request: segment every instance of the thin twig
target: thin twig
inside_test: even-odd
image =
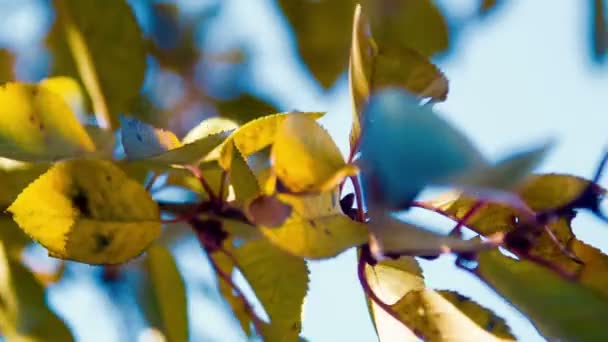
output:
[[[184,167],[191,172],[199,181],[211,201],[215,200],[215,195],[212,189],[205,179],[201,171],[197,166],[192,165],[188,165]]]
[[[550,228],[549,227],[548,225],[542,225],[543,229],[547,234],[551,240],[557,247],[560,251],[562,253],[577,263],[581,264],[585,263],[577,256],[572,252],[565,247]]]
[[[145,186],[145,190],[149,192],[151,192],[150,191],[154,185],[156,181],[160,176],[160,174],[158,173],[153,173],[152,176]]]
[[[220,185],[218,197],[218,204],[219,204],[223,203],[223,199],[225,198],[226,185],[228,181],[228,173],[226,170],[222,170],[220,180]]]
[[[487,203],[484,201],[477,201],[457,223],[455,227],[450,231],[449,235],[457,235],[455,234],[461,235],[461,228],[467,224],[467,222]]]
[[[263,332],[263,328],[264,322],[256,315],[254,310],[246,298],[244,294],[240,288],[233,281],[231,276],[219,268],[219,267],[207,250],[207,255],[211,265],[214,270],[218,275],[222,279],[232,288],[236,295],[241,301],[246,311],[250,316],[253,322],[255,328],[260,336]],[[234,257],[224,249],[219,250],[226,255],[236,265]],[[204,245],[201,240],[201,244]]]

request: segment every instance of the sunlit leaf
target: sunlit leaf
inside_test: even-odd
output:
[[[234,144],[245,159],[252,154],[259,151],[272,144],[274,141],[276,133],[289,115],[299,114],[311,116],[316,119],[321,117],[324,113],[282,113],[265,116],[247,123],[242,126],[238,129],[230,136],[229,140],[233,140]],[[231,158],[231,146],[227,141],[222,150],[219,162],[225,169],[229,169]]]
[[[130,112],[131,102],[136,99],[143,84],[146,65],[146,49],[142,34],[129,5],[123,0],[94,1],[66,0],[54,0],[53,4],[57,13],[55,24],[46,40],[52,54],[52,74],[76,77],[81,81],[87,91],[98,118],[110,119],[113,127],[118,127],[118,114]],[[99,122],[100,126],[105,127],[107,123]]]
[[[214,117],[202,121],[202,122],[190,130],[182,140],[182,144],[187,144],[208,136],[223,132],[235,131],[239,126],[235,121],[220,117]],[[211,151],[204,160],[207,161],[216,160],[219,158],[223,144],[221,144]]]
[[[159,211],[156,204],[142,186],[131,180],[116,166],[107,161],[81,160],[74,160],[55,164],[52,168],[26,188],[8,209],[21,228],[35,240],[48,249],[50,256],[94,264],[112,264],[124,262],[139,255],[160,233]]]
[[[336,191],[313,196],[298,196],[283,194],[278,195],[278,199],[292,207],[291,215],[281,226],[276,228],[266,227],[261,228],[264,235],[274,244],[294,255],[315,259],[332,257],[351,247],[362,244],[367,241],[368,234],[366,225],[352,220],[343,214],[340,208],[338,195]]]
[[[264,308],[270,319],[272,334],[278,334],[287,340],[295,340],[301,329],[301,317],[303,301],[308,287],[308,271],[304,260],[293,256],[275,247],[264,239],[247,242],[233,251],[239,269],[251,287]]]
[[[37,85],[18,83],[8,83],[0,88],[0,155],[14,159],[29,161],[47,161],[83,155],[94,151],[95,146],[85,130],[80,124],[69,107],[61,97],[43,87]]]
[[[292,115],[286,119],[276,134],[272,150],[272,158],[274,170],[279,179],[293,192],[303,192],[326,191],[333,189],[346,177],[356,175],[358,171],[354,165],[347,165],[340,151],[327,131],[323,128],[312,118],[301,115]]]
[[[410,257],[402,257],[396,260],[387,259],[380,262],[373,266],[369,265],[365,265],[365,274],[367,281],[371,288],[381,301],[389,305],[393,305],[409,292],[417,290],[421,290],[425,288],[422,271],[414,258]],[[418,339],[414,332],[404,325],[401,321],[397,320],[368,298],[368,306],[380,341],[391,341],[395,340],[406,341],[414,341]]]
[[[496,320],[504,327],[504,320],[495,316],[489,311],[480,307],[466,298],[461,301],[457,298],[456,302],[448,301],[442,294],[429,289],[411,291],[392,306],[404,323],[424,336],[425,340],[434,341],[515,341],[514,337],[507,332],[498,330],[492,324]],[[474,310],[479,313],[481,309],[484,316],[489,316],[491,332],[484,330],[485,327],[480,325],[460,310],[461,305],[475,306]],[[500,336],[492,335],[496,331]]]
[[[186,292],[184,281],[180,274],[175,261],[169,250],[165,247],[161,245],[156,244],[147,249],[146,270],[148,274],[154,300],[158,322],[150,322],[164,333],[168,341],[187,341],[189,333],[188,330],[188,314]]]
[[[0,295],[3,304],[0,309],[0,328],[4,337],[10,341],[48,341],[51,336],[58,341],[75,341],[65,324],[46,304],[44,289],[30,271],[9,256],[4,243],[0,243]]]
[[[52,91],[61,96],[71,109],[74,114],[83,122],[86,120],[87,112],[85,104],[85,97],[79,84],[74,78],[63,76],[57,76],[44,79],[39,84],[40,86]]]
[[[441,118],[427,106],[420,106],[414,97],[403,91],[395,89],[389,89],[380,92],[373,96],[365,112],[365,120],[361,142],[361,157],[359,161],[363,174],[364,183],[371,198],[384,202],[390,207],[397,207],[412,200],[422,188],[429,184],[445,181],[449,177],[484,165],[483,157],[465,136]]]
[[[254,198],[260,191],[257,179],[249,167],[246,161],[231,141],[232,147],[235,151],[231,152],[232,155],[232,160],[230,166],[230,181],[235,193],[236,199],[243,202]]]
[[[504,256],[497,251],[492,251],[479,254],[479,265],[475,273],[498,293],[503,296],[514,306],[531,320],[542,335],[551,340],[565,340],[590,341],[603,339],[605,335],[605,318],[608,313],[608,302],[596,292],[564,278],[546,268],[529,261],[523,260],[517,261]]]

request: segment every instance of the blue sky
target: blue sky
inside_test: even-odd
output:
[[[489,157],[499,158],[514,150],[551,138],[557,138],[557,145],[539,171],[569,173],[589,177],[608,142],[608,69],[592,65],[588,57],[587,12],[581,1],[534,1],[511,1],[487,20],[469,26],[457,42],[452,55],[441,66],[450,81],[450,93],[447,101],[438,107],[446,118],[469,135]],[[218,42],[237,41],[254,49],[252,79],[265,94],[277,99],[284,109],[325,110],[329,112],[322,120],[342,149],[346,152],[350,122],[350,101],[344,76],[325,96],[307,73],[304,66],[295,59],[295,49],[288,32],[281,30],[283,22],[270,0],[230,0],[225,20],[240,23],[230,30],[215,33]],[[347,252],[331,260],[311,263],[310,291],[304,309],[303,335],[312,341],[375,341],[375,336],[356,277],[354,252]],[[117,340],[119,336],[111,316],[116,312],[104,300],[93,281],[80,277],[78,283],[53,287],[50,298],[52,303],[57,304],[62,315],[75,324],[77,336],[86,341]],[[192,325],[214,340],[230,341],[239,338],[234,325],[212,299],[198,291],[198,284],[211,281],[210,273],[196,244],[188,243],[179,250],[180,266],[190,282]],[[506,318],[516,335],[526,341],[542,340],[531,324],[480,282],[452,267],[453,257],[443,257],[433,262],[422,261],[429,286],[456,290],[477,300]],[[11,40],[16,49],[27,47],[15,42],[14,32],[26,38],[40,33],[29,20],[42,12],[30,7],[0,24],[0,42]],[[608,252],[608,229],[589,215],[581,214],[575,221],[575,233],[585,241]],[[416,220],[445,226],[448,222],[426,213],[416,213]],[[446,1],[451,8],[466,8],[465,1]],[[5,6],[17,8],[17,2],[2,0],[0,10],[7,10]],[[20,0],[20,6],[28,6],[36,1]],[[196,1],[184,1],[195,7]],[[62,305],[67,301],[75,305]]]

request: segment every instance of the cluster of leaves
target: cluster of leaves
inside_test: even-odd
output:
[[[0,140],[2,204],[3,208],[0,256],[3,277],[0,286],[0,329],[7,338],[71,340],[69,330],[44,303],[44,286],[21,261],[21,253],[30,238],[46,248],[52,257],[90,264],[113,265],[128,263],[145,277],[140,292],[148,321],[172,341],[186,341],[189,335],[185,284],[168,247],[173,231],[185,223],[196,236],[217,277],[217,287],[247,335],[270,341],[296,341],[301,331],[301,312],[308,285],[307,260],[331,258],[351,248],[358,249],[358,275],[380,340],[515,340],[504,320],[472,300],[455,292],[428,288],[415,257],[433,258],[443,253],[457,253],[457,264],[496,290],[532,321],[542,335],[552,340],[596,340],[604,337],[603,318],[608,311],[606,287],[607,255],[577,239],[570,226],[578,209],[587,209],[604,219],[598,203],[606,191],[596,184],[602,168],[592,180],[561,174],[529,175],[551,146],[547,143],[491,164],[461,132],[446,123],[432,106],[448,97],[448,81],[428,57],[446,47],[442,39],[423,39],[414,32],[436,26],[437,12],[430,1],[391,2],[371,1],[355,7],[351,39],[341,53],[350,54],[348,71],[354,113],[347,159],[317,120],[324,113],[300,112],[272,114],[241,124],[223,117],[204,120],[181,139],[173,133],[120,113],[129,112],[143,80],[145,49],[129,7],[120,0],[99,3],[70,0],[56,0],[58,19],[50,38],[59,75],[34,84],[8,82],[0,88]],[[395,218],[394,212],[415,207],[424,208],[455,220],[455,229],[447,236]],[[197,200],[185,203],[154,200],[151,190],[169,186],[182,188],[194,193]],[[421,203],[415,199],[424,188],[436,185],[453,187],[454,193]],[[244,276],[266,313],[262,318],[232,276],[238,272]],[[84,98],[90,99],[98,124],[83,127],[76,115]],[[329,1],[299,3],[317,7],[320,14],[330,15]],[[101,50],[97,42],[113,36],[116,51]],[[315,39],[299,39],[299,44],[323,44],[324,33],[315,34]],[[463,226],[479,234],[474,240],[461,237]],[[129,74],[108,72],[118,65],[129,69]],[[351,181],[355,193],[344,194],[345,182]],[[113,127],[119,127],[120,142],[115,141]],[[413,13],[425,20],[406,20]],[[422,26],[410,27],[399,24],[404,21]]]

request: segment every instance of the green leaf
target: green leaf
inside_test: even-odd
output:
[[[414,97],[403,91],[395,89],[387,89],[379,92],[372,97],[364,115],[365,124],[361,139],[361,157],[359,161],[366,188],[374,184],[372,193],[369,194],[373,200],[383,202],[389,207],[397,207],[411,201],[425,185],[439,183],[456,174],[475,169],[486,163],[479,152],[465,136],[440,117],[428,106],[420,106]]]
[[[175,168],[168,171],[167,179],[165,183],[167,185],[176,186],[195,192],[200,198],[209,199],[201,184],[200,180],[194,176],[189,170]],[[219,193],[220,185],[223,179],[223,174],[224,170],[215,163],[205,163],[199,167],[201,173],[203,177],[207,182],[215,195]]]
[[[17,197],[26,186],[37,178],[49,168],[49,165],[43,164],[31,164],[13,161],[14,160],[2,159],[0,157],[0,208],[7,208]]]
[[[0,48],[0,84],[11,81],[15,80],[15,73],[14,69],[15,61],[15,56],[8,50],[4,48]]]
[[[498,293],[504,297],[531,320],[542,335],[550,340],[579,341],[589,341],[600,340],[604,339],[606,329],[605,318],[608,313],[608,302],[597,293],[571,281],[565,279],[548,269],[529,261],[523,260],[517,261],[504,256],[499,251],[490,251],[479,254],[479,265],[475,273]]]
[[[244,202],[253,198],[260,193],[260,188],[257,179],[249,167],[246,161],[235,146],[233,141],[231,141],[233,151],[231,152],[232,156],[232,159],[230,167],[230,182],[234,190],[236,200]]]
[[[351,19],[351,15],[355,3],[351,0],[323,0],[319,1],[299,0],[279,0],[279,5],[291,25],[296,36],[298,51],[305,63],[324,88],[330,87],[343,72],[347,66]]]
[[[451,181],[451,183],[464,188],[500,190],[510,190],[519,185],[523,180],[529,176],[531,171],[540,164],[552,146],[550,142],[537,147],[523,152],[517,153],[499,162],[495,165],[482,166],[478,169],[467,173]]]
[[[74,160],[55,164],[52,168],[26,188],[8,209],[21,228],[29,235],[48,249],[51,256],[93,264],[110,264],[121,263],[137,256],[154,240],[159,236],[161,227],[158,207],[143,187],[127,177],[118,167],[107,161],[83,160]]]
[[[242,94],[237,97],[229,100],[218,101],[216,105],[222,117],[234,120],[241,123],[256,119],[262,115],[267,115],[278,112],[277,108],[271,104],[257,97],[246,94]]]
[[[365,269],[365,276],[370,287],[382,302],[392,305],[408,293],[417,290],[421,290],[425,287],[421,269],[416,261],[413,257],[401,257],[395,260],[387,259],[380,262],[373,266],[366,264]],[[380,341],[391,341],[395,340],[406,341],[410,341],[417,340],[417,335],[401,322],[397,320],[387,313],[374,302],[367,298],[368,306]]]
[[[404,1],[382,0],[365,0],[361,2],[366,13],[368,13],[373,34],[378,46],[390,46],[411,48],[426,56],[430,56],[438,52],[448,49],[448,28],[446,20],[432,0],[414,0]]]
[[[479,306],[467,298],[456,295],[455,301],[446,300],[445,296],[433,290],[427,289],[410,291],[396,303],[392,307],[406,325],[422,334],[425,340],[432,341],[515,341],[514,337],[507,332],[502,331],[491,325],[496,321],[506,328],[504,320],[495,316],[492,312]],[[491,331],[487,331],[459,308],[463,305],[467,305],[478,313],[482,313],[489,320]],[[501,335],[496,336],[492,333],[496,332]],[[448,296],[455,293],[447,293]]]
[[[21,83],[8,83],[0,88],[0,155],[8,158],[27,161],[51,161],[64,158],[76,157],[95,151],[95,146],[85,130],[80,124],[69,107],[61,97],[53,92],[41,86]]]
[[[425,255],[430,255],[455,252],[467,252],[474,251],[495,246],[502,241],[502,235],[497,236],[486,241],[480,241],[475,239],[465,240],[455,237],[437,234],[418,226],[398,220],[386,213],[382,214],[371,214],[372,219],[368,226],[371,233],[370,240],[370,249],[375,256],[380,257],[384,255],[398,254],[414,256]]]
[[[339,149],[331,137],[313,118],[298,114],[289,116],[277,131],[272,149],[272,157],[274,170],[279,179],[293,192],[311,192],[328,191],[336,187],[345,177],[357,175],[358,169],[353,165],[347,165]]]
[[[175,261],[169,250],[161,245],[155,244],[147,249],[146,268],[150,278],[150,284],[152,288],[152,293],[155,304],[158,322],[153,322],[163,333],[166,337],[168,341],[187,341],[189,333],[188,330],[188,313],[186,291],[184,281],[178,269]]]
[[[94,2],[75,0],[54,0],[54,6],[57,12],[57,19],[47,39],[52,55],[52,74],[76,77],[81,81],[90,96],[94,111],[103,120],[98,123],[103,127],[109,126],[104,120],[111,120],[111,126],[118,127],[118,114],[130,112],[130,107],[138,95],[143,84],[146,66],[146,49],[142,34],[129,5],[123,0],[94,1]]]
[[[36,279],[33,274],[18,262],[10,257],[5,243],[0,243],[0,295],[3,304],[0,308],[0,328],[5,338],[10,341],[47,341],[51,335],[56,341],[74,341],[73,337],[63,321],[47,306],[43,287]]]
[[[261,231],[272,243],[293,255],[314,259],[319,259],[333,257],[347,249],[365,243],[369,237],[366,225],[352,220],[343,214],[340,208],[337,190],[332,192],[328,192],[313,196],[297,196],[285,194],[279,194],[277,199],[291,206],[292,210],[291,215],[281,226],[276,228],[268,227],[261,227]]]
[[[303,301],[307,291],[308,283],[308,269],[303,259],[291,255],[275,247],[269,242],[262,239],[247,242],[234,250],[234,256],[238,264],[238,268],[248,282],[270,318],[271,329],[266,333],[281,337],[286,341],[296,339],[301,329],[301,318]]]
[[[360,134],[363,111],[371,93],[386,87],[395,86],[401,87],[414,95],[422,97],[429,97],[436,101],[442,101],[446,99],[448,91],[448,81],[440,70],[429,61],[427,57],[410,48],[399,46],[377,46],[371,34],[367,17],[362,12],[361,6],[356,6],[354,19],[349,71],[349,79],[354,111],[353,124],[350,137],[351,149],[356,148]]]
[[[157,166],[162,168],[171,165],[195,165],[205,159],[213,150],[224,142],[230,134],[230,132],[220,132],[178,147],[157,155],[151,156],[140,160],[142,162]]]
[[[222,150],[220,157],[218,161],[226,169],[228,169],[232,158],[231,154],[232,150],[228,141],[232,140],[245,159],[255,152],[260,151],[273,143],[277,132],[287,117],[296,113],[280,113],[262,117],[245,124],[235,131],[227,140]],[[317,119],[324,115],[324,113],[312,112],[310,113],[298,113]]]

